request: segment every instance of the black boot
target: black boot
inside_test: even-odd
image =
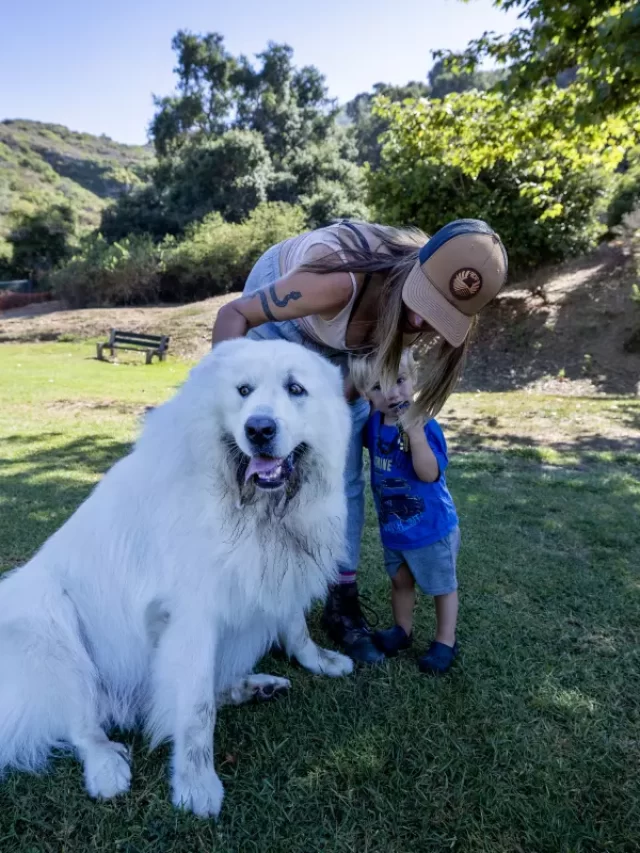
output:
[[[364,663],[378,663],[385,660],[385,655],[377,649],[372,640],[372,633],[362,612],[356,582],[345,584],[339,584],[331,589],[322,617],[322,625],[328,634],[354,661]]]

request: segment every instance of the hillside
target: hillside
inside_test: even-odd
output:
[[[550,394],[588,396],[601,394],[632,395],[640,394],[640,353],[625,351],[625,343],[640,326],[640,310],[630,298],[636,271],[631,258],[616,244],[603,245],[589,255],[540,272],[531,280],[506,289],[485,312],[464,375],[461,390],[507,391],[525,388]],[[212,325],[218,309],[236,293],[185,305],[65,310],[61,303],[47,303],[0,314],[0,343],[48,341],[90,340],[107,335],[111,327],[171,336],[170,354],[196,359],[208,352]]]
[[[98,137],[72,131],[63,126],[24,120],[5,120],[0,122],[0,242],[9,230],[8,215],[12,210],[45,206],[50,203],[67,201],[76,209],[80,225],[88,228],[98,224],[101,211],[107,200],[116,196],[129,186],[139,182],[145,167],[153,163],[153,151],[151,147],[131,146],[118,143],[105,136]]]

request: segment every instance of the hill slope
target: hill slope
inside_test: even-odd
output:
[[[51,203],[66,201],[76,209],[80,225],[88,228],[98,224],[101,211],[107,200],[116,196],[129,186],[139,182],[145,168],[153,162],[153,149],[149,146],[130,146],[114,142],[108,137],[75,132],[63,126],[24,120],[5,120],[0,123],[0,241],[9,231],[8,215],[13,210],[39,208]]]
[[[624,254],[618,244],[604,245],[590,254],[542,272],[518,288],[508,287],[484,313],[465,371],[461,390],[508,391],[524,388],[555,395],[588,396],[603,394],[640,395],[640,352],[625,352],[625,342],[640,325],[640,311],[630,297],[636,276],[633,260]],[[165,333],[171,336],[170,354],[199,359],[210,349],[211,330],[218,308],[238,294],[230,294],[186,305],[51,311],[64,306],[53,302],[0,314],[0,343],[92,339],[106,336],[111,327],[155,334]]]

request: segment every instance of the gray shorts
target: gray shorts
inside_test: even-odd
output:
[[[395,576],[402,564],[406,563],[420,590],[427,595],[436,596],[449,594],[457,589],[456,565],[460,542],[460,529],[456,526],[446,537],[432,544],[417,549],[393,550],[383,547],[385,568],[391,579]]]

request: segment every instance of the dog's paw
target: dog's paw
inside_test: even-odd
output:
[[[247,685],[251,693],[251,698],[255,701],[268,701],[283,695],[287,693],[291,687],[291,683],[288,679],[271,675],[261,674],[253,674],[247,678]]]
[[[224,788],[214,769],[209,768],[187,779],[180,776],[174,777],[172,784],[172,801],[175,806],[192,812],[202,818],[210,817],[217,818],[220,812],[224,795]]]
[[[353,672],[354,666],[353,661],[348,657],[340,653],[319,647],[315,648],[316,654],[312,656],[307,656],[305,660],[299,661],[308,670],[316,674],[321,674],[333,677],[345,676]]]
[[[292,684],[288,679],[266,674],[250,674],[232,686],[222,697],[220,704],[228,704],[239,705],[252,701],[267,701],[278,697],[288,692]]]
[[[130,790],[131,772],[129,760],[129,750],[122,744],[109,741],[107,743],[96,747],[85,756],[84,767],[85,786],[88,792],[93,798],[107,799]]]

